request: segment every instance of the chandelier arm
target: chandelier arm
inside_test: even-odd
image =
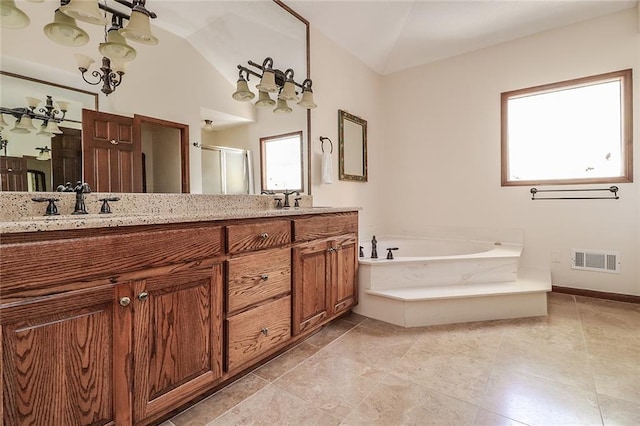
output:
[[[259,78],[263,77],[262,76],[262,75],[256,72],[241,65],[239,65],[237,66],[240,71],[240,73],[244,71],[246,74],[247,72],[247,79],[248,81],[248,76],[249,74]]]
[[[84,81],[89,84],[92,85],[97,85],[101,83],[102,81],[102,76],[99,71],[95,70],[92,71],[92,76],[98,78],[98,81],[94,82],[88,81],[85,75],[87,71],[88,70],[80,68],[80,70]]]

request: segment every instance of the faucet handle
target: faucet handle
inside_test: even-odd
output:
[[[303,198],[299,197],[295,197],[297,198],[294,198],[294,208],[299,208],[300,206],[299,201]]]
[[[283,207],[282,202],[282,198],[281,198],[278,197],[273,199],[276,201],[276,209],[282,209]]]
[[[387,256],[387,259],[392,260],[394,259],[392,251],[398,250],[398,247],[393,247],[389,248],[385,248],[388,250]]]
[[[46,209],[45,216],[58,215],[59,215],[59,213],[56,205],[55,204],[56,201],[60,200],[56,198],[34,197],[31,201],[38,202],[48,202],[47,208]]]
[[[97,201],[103,202],[102,203],[102,204],[100,212],[102,214],[108,214],[112,213],[110,206],[108,203],[109,201],[114,202],[118,201],[121,199],[117,197],[108,197],[106,198],[102,198]]]

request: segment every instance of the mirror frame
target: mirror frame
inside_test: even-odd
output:
[[[349,181],[368,182],[367,152],[367,121],[361,118],[339,109],[338,130],[338,134],[339,138],[338,142],[339,148],[339,180]],[[345,134],[344,130],[345,120],[362,127],[362,147],[363,175],[346,174],[344,165],[345,161],[345,142],[348,143],[345,139]]]

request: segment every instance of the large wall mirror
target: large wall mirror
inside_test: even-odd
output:
[[[339,180],[367,182],[367,174],[367,124],[366,120],[351,114],[340,109],[338,118],[339,128]]]
[[[259,159],[260,137],[302,131],[303,161],[303,191],[310,193],[309,149],[310,113],[294,106],[292,114],[275,114],[270,110],[254,110],[240,117],[241,111],[231,98],[238,76],[237,65],[272,57],[276,67],[295,68],[296,81],[309,77],[308,22],[280,1],[249,2],[229,1],[216,2],[221,15],[183,39],[171,33],[172,2],[154,2],[153,9],[159,15],[153,24],[163,28],[162,39],[152,53],[140,54],[121,87],[106,99],[100,94],[101,109],[106,112],[131,117],[136,114],[182,123],[196,119],[195,114],[186,116],[184,112],[199,108],[203,119],[211,119],[216,127],[212,132],[196,131],[191,121],[189,142],[181,141],[181,162],[190,167],[189,175],[173,185],[158,185],[158,173],[165,168],[155,160],[162,158],[154,152],[153,160],[147,156],[146,170],[147,184],[132,188],[132,192],[178,192],[178,188],[195,192],[215,193],[215,189],[206,187],[207,182],[217,181],[207,174],[221,172],[211,165],[219,163],[194,154],[193,142],[206,146],[223,147],[247,151],[249,162],[226,161],[226,172],[232,172],[237,163],[240,175],[261,176]],[[3,35],[3,59],[10,56],[12,61],[3,61],[3,70],[19,72],[27,77],[12,76],[12,80],[23,80],[29,87],[16,88],[19,99],[5,101],[4,97],[15,82],[2,81],[2,107],[26,106],[25,96],[42,97],[52,94],[55,99],[75,101],[71,94],[60,95],[53,91],[66,77],[52,71],[50,79],[41,69],[69,72],[68,63],[73,60],[69,48],[50,43],[42,33],[42,26],[52,19],[54,5],[46,3],[25,3],[25,9],[32,21],[28,27]],[[162,99],[173,107],[153,107],[150,112],[149,80],[168,81],[168,70],[151,61],[176,55],[175,47],[186,41],[195,50],[183,49],[191,64],[208,67],[196,54],[201,53],[205,59],[216,57],[208,62],[214,69],[208,68],[203,81],[172,79],[171,87],[177,95],[176,99]],[[17,142],[19,136],[10,132],[15,119],[6,116],[8,122],[1,136],[9,141],[5,151],[0,151],[0,157],[30,157],[27,169],[39,172],[46,159],[36,163],[40,148],[52,149],[50,162],[56,161],[58,151],[50,138],[39,136],[28,145]],[[64,169],[69,177],[58,178],[53,166],[29,179],[21,190],[52,190],[62,180],[73,180],[84,163],[75,149],[65,151]],[[65,132],[64,147],[84,143],[80,111],[74,119],[70,112],[60,126]],[[79,102],[78,109],[98,110],[97,94],[65,87],[70,92],[86,96],[87,100]],[[141,136],[150,135],[154,140],[164,134],[145,125]],[[260,193],[260,182],[257,178],[245,191],[250,194]],[[31,69],[39,69],[33,75],[52,82],[29,80]],[[0,168],[18,170],[3,160]],[[28,40],[24,49],[13,48],[23,40]],[[92,90],[97,89],[78,80],[78,85]],[[192,96],[195,90],[207,91],[201,96]],[[36,85],[42,85],[40,93],[31,89]],[[200,2],[194,2],[188,7],[199,7]],[[20,146],[25,152],[15,151]],[[175,160],[176,155],[165,155]],[[3,72],[2,79],[10,74]]]

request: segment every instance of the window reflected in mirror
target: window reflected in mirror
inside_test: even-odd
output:
[[[261,191],[280,192],[287,190],[292,191],[303,191],[303,176],[302,135],[302,131],[260,138],[261,156]]]
[[[367,124],[366,120],[339,109],[339,180],[367,182],[367,175]]]

